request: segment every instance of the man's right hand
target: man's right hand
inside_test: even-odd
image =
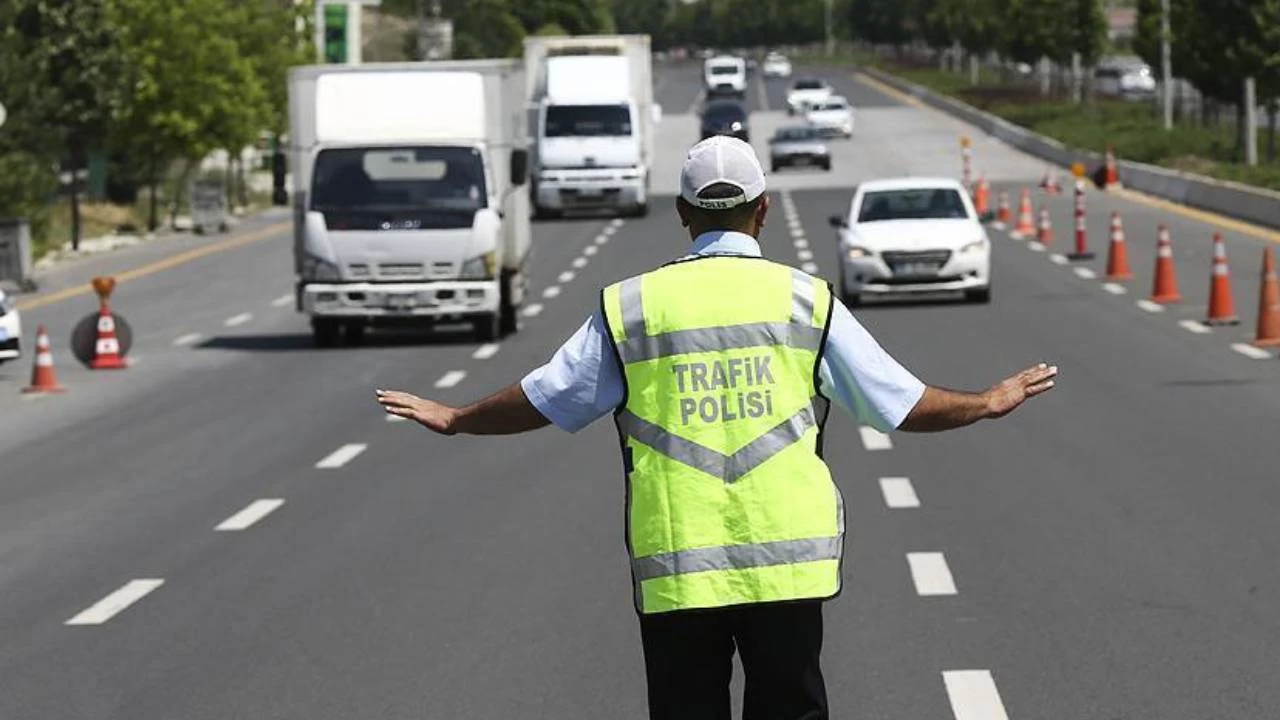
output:
[[[455,435],[454,423],[457,413],[456,409],[406,392],[382,390],[374,390],[378,401],[387,413],[415,421],[434,432],[445,435]]]

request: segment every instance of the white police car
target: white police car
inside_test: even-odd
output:
[[[0,363],[20,357],[22,330],[20,314],[16,308],[13,299],[0,290]]]

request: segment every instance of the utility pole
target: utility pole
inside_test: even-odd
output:
[[[824,0],[824,17],[825,39],[825,52],[828,57],[835,55],[835,45],[833,21],[833,0]]]
[[[1173,83],[1171,61],[1170,0],[1162,0],[1161,29],[1161,53],[1163,124],[1166,131],[1171,130],[1173,125]]]
[[[1257,106],[1255,77],[1250,76],[1245,79],[1244,88],[1244,139],[1245,161],[1248,166],[1256,166],[1258,162],[1257,131]]]

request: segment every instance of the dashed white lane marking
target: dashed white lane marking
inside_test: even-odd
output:
[[[560,295],[561,290],[559,286],[553,285],[544,289],[542,296],[545,298],[554,298]]]
[[[445,374],[435,382],[434,387],[438,389],[451,388],[459,384],[466,376],[466,372],[462,370],[451,370]]]
[[[1246,343],[1233,343],[1231,346],[1233,350],[1247,357],[1257,360],[1263,360],[1272,358],[1271,353],[1264,349],[1253,346]]]
[[[1135,302],[1136,306],[1145,311],[1151,313],[1156,313],[1163,312],[1164,308],[1162,305],[1146,299],[1141,299]]]
[[[1178,323],[1183,329],[1196,334],[1208,334],[1212,332],[1211,328],[1195,320],[1189,319],[1183,319]]]
[[[794,246],[798,249],[807,249],[809,246],[807,240],[801,238],[794,241]]]
[[[293,302],[294,298],[293,294],[285,294],[273,300],[270,304],[274,307],[283,307]]]
[[[603,228],[602,234],[607,235],[612,235],[617,232],[618,226],[612,225]]]
[[[243,509],[225,520],[215,527],[215,531],[241,531],[247,529],[284,504],[285,500],[276,498],[255,500]]]
[[[805,238],[805,233],[803,229],[799,227],[792,227],[790,230],[790,234],[795,238]]]
[[[584,268],[588,263],[587,258],[583,257],[578,257],[571,262],[572,266],[578,269]]]
[[[224,325],[228,327],[235,327],[246,323],[252,320],[252,314],[246,312],[230,317],[224,321]]]
[[[534,317],[541,313],[543,309],[543,305],[536,303],[527,305],[523,310],[522,314],[527,317]]]
[[[811,262],[806,262],[800,268],[805,272],[811,274],[817,274],[819,270],[817,265]]]
[[[599,234],[593,241],[598,245],[603,245],[607,244],[609,240],[609,236],[605,234]]]
[[[794,217],[788,217],[787,221],[790,228],[794,230],[795,229],[799,229],[801,226],[798,218]]]
[[[813,253],[806,249],[799,249],[797,252],[797,257],[802,261],[809,261],[813,259]]]
[[[1074,268],[1074,274],[1081,279],[1091,280],[1096,278],[1096,272],[1090,268],[1080,267]]]
[[[339,448],[316,464],[316,469],[333,469],[340,468],[358,456],[366,450],[368,444],[356,443],[343,445]]]
[[[189,333],[179,337],[173,341],[173,346],[185,346],[192,345],[200,341],[204,337],[199,333]]]
[[[921,596],[938,596],[953,595],[957,593],[951,572],[942,553],[938,552],[916,552],[907,554],[907,559],[912,577],[917,593]]]
[[[610,227],[617,228],[621,227],[625,221],[620,218],[615,218],[610,221]]]
[[[598,247],[591,245],[587,246],[583,249],[583,254],[586,256],[592,256],[598,253]]]
[[[954,716],[956,720],[1008,720],[1008,716],[990,671],[986,670],[956,670],[942,672],[945,686]]]
[[[905,477],[886,477],[879,480],[880,487],[887,507],[894,509],[916,508],[920,506],[919,500],[909,479]]]
[[[887,450],[892,449],[892,441],[889,435],[881,432],[872,427],[863,425],[859,429],[861,439],[867,451]]]
[[[1124,286],[1117,283],[1112,282],[1110,283],[1106,283],[1102,285],[1103,289],[1107,292],[1116,295],[1121,295],[1126,294],[1127,290]]]
[[[1049,255],[1049,260],[1055,264],[1062,265],[1066,265],[1069,263],[1069,259],[1064,255],[1056,253]]]
[[[575,278],[575,274],[571,271],[564,271],[558,276],[558,280],[561,284],[571,282]]]
[[[494,357],[499,351],[500,345],[496,343],[490,343],[488,344],[482,345],[476,349],[472,355],[472,358],[478,360],[485,360]]]
[[[134,579],[65,622],[66,625],[101,625],[164,584],[164,579]]]
[[[1035,252],[1044,252],[1048,249],[1045,245],[1037,241],[1033,241],[1028,243],[1027,247],[1031,250]]]

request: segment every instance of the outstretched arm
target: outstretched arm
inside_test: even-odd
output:
[[[493,435],[517,434],[546,426],[550,423],[529,401],[519,383],[515,383],[484,399],[461,408],[455,408],[405,392],[382,390],[375,390],[378,401],[387,413],[413,420],[435,432],[446,435],[458,434]]]
[[[936,432],[962,427],[982,420],[1002,417],[1013,411],[1026,400],[1049,390],[1054,386],[1058,368],[1042,363],[1012,376],[982,393],[967,393],[929,386],[921,398],[900,425],[898,429],[913,432]]]

